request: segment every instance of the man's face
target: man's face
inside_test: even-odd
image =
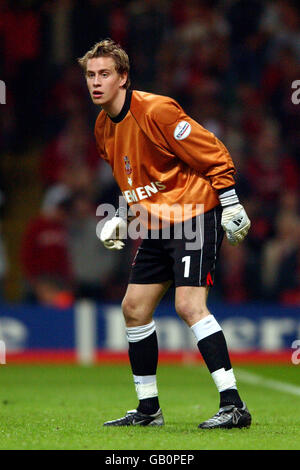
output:
[[[87,62],[86,78],[89,91],[94,104],[102,106],[108,105],[113,102],[116,97],[117,97],[120,90],[126,82],[127,78],[127,75],[122,76],[117,73],[114,60],[110,57],[100,57],[89,59]]]

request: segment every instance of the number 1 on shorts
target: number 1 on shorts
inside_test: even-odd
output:
[[[185,264],[184,269],[184,277],[189,277],[190,270],[190,266],[191,256],[186,256],[182,258],[182,262]]]

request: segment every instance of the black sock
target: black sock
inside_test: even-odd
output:
[[[158,345],[156,331],[154,331],[151,335],[139,341],[135,342],[129,342],[129,357],[133,375],[136,375],[142,376],[147,375],[155,375],[156,373],[158,361]]]
[[[152,397],[150,398],[139,400],[139,404],[137,408],[137,412],[138,411],[145,414],[153,414],[157,412],[160,406],[159,407],[159,402],[158,397]]]
[[[230,370],[232,368],[224,335],[223,331],[219,331],[204,338],[198,342],[198,347],[201,354],[211,374],[212,373],[222,368],[226,370]]]
[[[133,375],[139,376],[156,375],[158,360],[158,347],[156,331],[154,331],[151,335],[140,341],[134,342],[129,342],[129,357]],[[146,414],[154,414],[159,408],[158,396],[140,400],[137,409],[139,411]]]
[[[211,374],[214,372],[223,368],[227,371],[233,368],[232,367],[225,338],[223,331],[218,331],[204,338],[198,342],[198,348]],[[227,406],[231,404],[240,407],[243,405],[237,390],[229,388],[231,389],[220,392],[220,407]]]
[[[235,389],[227,389],[227,390],[220,392],[220,408],[223,407],[233,404],[239,408],[240,408],[244,405],[243,404],[239,395],[238,391]]]

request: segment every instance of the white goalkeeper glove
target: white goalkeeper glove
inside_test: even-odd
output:
[[[221,220],[221,224],[231,245],[236,245],[242,241],[246,236],[251,225],[251,223],[242,205],[240,204],[236,204],[231,206],[223,208],[222,216]]]
[[[112,250],[119,250],[123,249],[124,245],[125,245],[122,239],[126,238],[127,232],[127,222],[123,218],[115,216],[110,220],[105,223],[101,231],[100,235],[100,239],[103,243],[106,248]]]

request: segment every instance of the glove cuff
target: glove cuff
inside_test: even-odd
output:
[[[220,203],[223,208],[238,204],[239,203],[239,199],[237,195],[235,190],[235,186],[230,186],[232,187],[225,188],[218,191]]]

